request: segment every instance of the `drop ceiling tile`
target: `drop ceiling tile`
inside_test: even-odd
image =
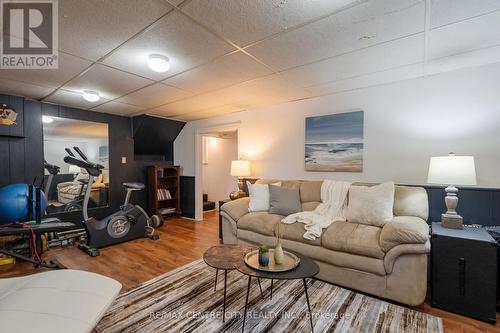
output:
[[[348,79],[336,81],[316,86],[310,87],[308,89],[317,96],[320,95],[332,94],[347,91],[390,83],[410,79],[421,77],[423,74],[423,64],[413,64],[415,65],[410,65],[379,72]]]
[[[431,28],[434,28],[459,21],[500,9],[500,1],[496,0],[431,0]]]
[[[354,77],[415,63],[423,62],[424,46],[424,33],[404,38],[334,57],[326,60],[303,66],[280,73],[286,78],[303,86],[310,86]]]
[[[177,75],[166,80],[164,82],[183,89],[191,91],[196,93],[200,93],[225,87],[266,75],[271,74],[272,71],[243,52],[238,51],[217,59],[207,64]]]
[[[223,106],[221,107],[213,108],[205,110],[198,112],[185,114],[177,116],[174,116],[171,118],[183,121],[191,121],[209,118],[224,115],[245,110],[240,108],[229,106]]]
[[[90,66],[91,62],[60,52],[59,55],[59,60],[58,69],[25,69],[21,70],[17,69],[4,69],[0,70],[0,78],[9,79],[42,86],[55,88],[60,86]]]
[[[137,106],[144,108],[151,108],[190,96],[191,94],[185,91],[166,85],[160,83],[156,83],[148,87],[146,87],[118,99],[117,98],[117,102],[121,102]]]
[[[103,56],[161,16],[173,9],[165,0],[111,0],[101,1],[64,0],[59,2],[59,48],[63,51],[89,59],[96,60]]]
[[[180,13],[174,12],[163,19],[154,27],[139,37],[130,41],[107,58],[103,63],[155,80],[161,80],[209,61],[217,57],[235,50],[232,46],[216,37]],[[151,70],[148,66],[147,62],[150,54],[161,54],[169,57],[171,68],[167,73],[158,73]]]
[[[282,76],[276,74],[268,76],[250,81],[224,89],[217,91],[220,95],[225,96],[225,104],[245,109],[271,105],[310,97],[311,95],[309,91],[298,86],[282,78]]]
[[[143,109],[140,107],[131,105],[117,102],[113,101],[111,101],[104,104],[98,106],[92,109],[92,111],[96,111],[101,112],[114,114],[119,115],[126,116],[140,112]]]
[[[96,102],[89,102],[83,99],[82,95],[79,93],[70,91],[62,90],[58,90],[52,95],[43,101],[48,102],[60,105],[66,106],[83,109],[90,109],[100,104],[107,102],[107,100],[103,98]]]
[[[178,115],[206,110],[206,109],[227,106],[231,106],[240,109],[254,108],[310,97],[311,93],[285,80],[277,74],[249,81],[223,89],[195,96],[159,107],[154,111],[163,112],[172,115]]]
[[[430,60],[471,51],[477,49],[494,46],[500,44],[500,11],[472,19],[449,25],[431,30],[429,34],[429,47],[428,56]]]
[[[257,44],[246,50],[276,70],[283,70],[333,56],[371,46],[380,43],[418,33],[423,32],[425,19],[425,3],[421,0],[375,0],[357,6],[339,13]]]
[[[54,89],[49,87],[43,87],[27,83],[6,79],[0,79],[0,93],[21,96],[30,98],[35,99],[39,99],[49,94]]]
[[[152,112],[164,115],[176,115],[201,111],[208,108],[216,107],[224,105],[231,100],[228,100],[229,96],[220,93],[220,91],[212,91],[214,92],[205,93],[171,103],[164,105],[158,107],[152,110]]]
[[[425,74],[428,75],[436,74],[464,68],[480,66],[500,62],[500,46],[496,46],[494,47],[486,48],[450,56],[431,61],[428,62],[425,66]]]
[[[212,29],[240,46],[244,46],[248,44],[313,19],[338,10],[346,6],[359,3],[364,1],[346,0],[317,0],[313,1],[293,0],[261,0],[257,1],[213,0],[209,1],[203,0],[193,0],[183,7],[183,11],[204,25]]]
[[[81,76],[72,80],[62,88],[83,93],[84,90],[91,90],[98,91],[103,98],[110,99],[118,98],[132,91],[153,83],[153,81],[139,77],[135,75],[126,73],[103,65],[97,64],[84,74]]]

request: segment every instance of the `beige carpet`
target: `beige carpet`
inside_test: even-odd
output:
[[[217,291],[214,291],[215,270],[206,266],[202,260],[198,260],[147,282],[119,296],[98,325],[97,332],[241,332],[246,292],[247,278],[236,271],[229,271],[228,276],[227,306],[226,323],[222,323],[223,283],[223,274],[219,273]],[[443,332],[442,322],[440,318],[426,314],[316,280],[309,279],[308,286],[315,332]],[[275,281],[272,301],[269,296],[270,280],[261,280],[265,298],[261,299],[257,281],[252,280],[248,314],[244,332],[310,332],[310,326],[302,281]]]

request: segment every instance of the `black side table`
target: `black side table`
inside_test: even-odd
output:
[[[272,297],[273,279],[284,280],[290,280],[301,279],[303,283],[308,309],[311,328],[311,332],[314,332],[314,326],[313,324],[311,310],[307,288],[306,278],[311,278],[319,273],[319,266],[311,259],[298,253],[294,252],[300,259],[300,263],[299,266],[292,270],[284,272],[277,272],[275,273],[256,270],[248,266],[244,261],[238,266],[236,268],[239,272],[248,276],[248,281],[246,299],[242,328],[242,332],[244,332],[248,303],[251,281],[252,277],[256,277],[259,281],[260,286],[260,278],[267,279],[271,279],[271,299]]]
[[[219,270],[224,270],[224,287],[223,310],[223,322],[225,322],[226,299],[227,281],[227,270],[233,270],[244,261],[244,256],[254,248],[242,245],[235,245],[227,244],[225,245],[219,245],[211,247],[204,253],[203,258],[206,264],[216,269],[216,274],[215,278],[214,291],[216,291]],[[263,299],[262,287],[258,279],[261,296]]]
[[[432,224],[431,251],[431,305],[437,307],[491,323],[496,323],[496,292],[497,270],[497,243],[485,229],[464,226],[464,229],[452,229],[444,228],[441,224],[436,222]]]

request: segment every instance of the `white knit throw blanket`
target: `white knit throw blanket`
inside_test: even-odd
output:
[[[347,205],[347,196],[351,183],[342,181],[325,180],[322,184],[321,189],[321,202],[314,211],[299,212],[288,216],[281,220],[286,224],[291,224],[296,222],[305,223],[304,227],[306,231],[303,236],[305,239],[314,240],[322,235],[322,228],[326,228],[336,221],[347,221],[344,212]]]

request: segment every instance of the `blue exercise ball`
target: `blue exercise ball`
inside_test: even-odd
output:
[[[3,224],[15,222],[26,222],[29,218],[29,185],[25,184],[13,184],[2,188],[0,188],[0,224]],[[47,205],[47,200],[43,192],[41,192],[41,204],[42,212],[45,212]],[[32,189],[32,196],[33,200],[31,203],[34,213],[35,209],[35,205],[36,191],[34,187]]]

